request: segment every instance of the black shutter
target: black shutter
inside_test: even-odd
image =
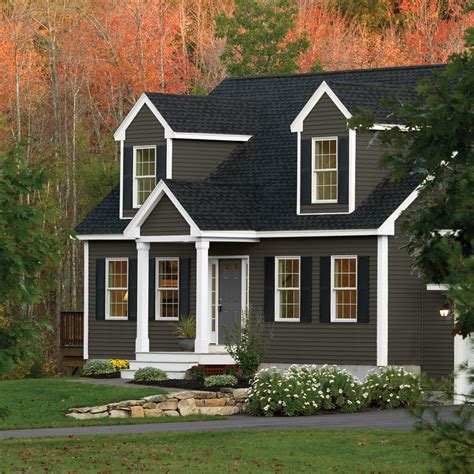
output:
[[[265,257],[264,262],[264,322],[274,322],[275,306],[275,257]]]
[[[95,297],[96,315],[96,320],[105,320],[105,259],[96,259],[96,293]],[[84,303],[87,304],[87,302]]]
[[[157,155],[156,160],[156,184],[162,179],[166,179],[166,168],[167,148],[166,144],[158,146],[156,151]]]
[[[311,139],[302,139],[301,142],[301,204],[311,204],[312,198],[312,143]]]
[[[348,204],[349,194],[349,142],[348,137],[339,137],[338,140],[338,204]]]
[[[190,288],[190,257],[181,257],[179,260],[179,315],[189,315]]]
[[[357,312],[358,316],[357,321],[360,323],[369,323],[369,257],[365,256],[358,256],[357,283]]]
[[[328,256],[321,256],[320,259],[320,323],[329,323],[331,319],[331,258]]]
[[[123,204],[123,208],[127,209],[131,209],[133,205],[133,147],[124,147],[124,153],[123,157],[124,161],[123,166]]]
[[[137,259],[129,259],[128,285],[128,320],[137,320]]]
[[[148,302],[149,320],[151,321],[155,320],[155,311],[156,297],[155,299],[156,291],[156,285],[155,280],[156,282],[155,259],[150,257],[149,262],[149,297]]]
[[[305,257],[301,257],[301,313],[300,322],[311,322],[311,314],[312,292],[312,257],[307,256]]]

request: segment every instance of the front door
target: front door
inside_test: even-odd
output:
[[[219,260],[219,274],[218,329],[218,344],[225,344],[225,333],[231,333],[236,324],[240,324],[241,319],[242,303],[241,299],[242,295],[241,289],[242,281],[242,264],[241,260],[233,259],[227,259],[225,260]]]

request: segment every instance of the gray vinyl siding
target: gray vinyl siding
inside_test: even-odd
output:
[[[141,235],[147,236],[180,235],[190,235],[190,227],[167,196],[164,196],[151,213],[141,227]]]
[[[316,105],[306,118],[303,123],[304,128],[301,134],[301,139],[307,139],[323,137],[335,137],[348,135],[347,120],[328,96],[324,94]],[[344,212],[348,212],[348,204],[327,203],[329,204],[309,204],[301,205],[301,213],[323,213]]]
[[[164,137],[164,129],[147,105],[143,105],[143,106],[129,126],[126,131],[126,138],[124,143],[124,147],[156,145],[157,147],[166,143],[166,139]],[[123,213],[124,217],[133,217],[137,211],[137,209],[124,209]]]
[[[89,244],[89,359],[119,358],[130,360],[135,360],[136,321],[132,321],[96,320],[95,302],[96,300],[96,259],[117,257],[136,258],[136,250],[135,243],[130,241],[91,241]]]
[[[364,201],[382,179],[389,174],[389,170],[383,168],[379,165],[383,152],[379,141],[377,138],[377,132],[363,133],[356,133],[356,187],[355,194],[357,207]]]
[[[195,257],[196,253],[194,244],[166,244],[152,243],[150,249],[150,258],[161,257],[188,257],[191,259],[190,266],[190,292],[189,311],[191,315],[196,315],[196,262]],[[176,321],[149,321],[149,329],[150,351],[178,351],[180,350],[177,344],[177,336],[175,333]]]
[[[209,176],[217,167],[235,148],[239,142],[197,140],[187,140],[173,139],[173,179],[201,180]]]
[[[265,362],[280,363],[313,363],[374,365],[376,361],[376,329],[377,287],[376,262],[377,243],[375,237],[349,237],[345,238],[318,238],[272,239],[263,240],[257,244],[235,244],[211,243],[210,254],[222,256],[229,255],[249,255],[249,292],[250,304],[254,312],[263,315],[264,297],[264,257],[269,256],[313,256],[312,316],[312,321],[308,323],[298,323],[276,322],[266,324],[267,334],[273,334],[270,345],[265,356]],[[319,323],[320,278],[319,274],[320,256],[341,255],[354,255],[369,256],[369,323]]]
[[[453,339],[451,335],[452,321],[443,321],[439,315],[439,308],[443,300],[440,294],[426,290],[426,283],[418,274],[412,270],[412,259],[403,247],[407,242],[407,238],[400,235],[398,222],[395,237],[389,237],[389,308],[388,312],[389,328],[389,340],[388,363],[395,365],[420,365],[424,371],[433,376],[448,375],[453,369]]]

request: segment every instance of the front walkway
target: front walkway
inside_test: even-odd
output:
[[[374,411],[349,414],[334,414],[306,417],[276,417],[268,418],[243,415],[236,415],[221,421],[204,421],[129,425],[54,428],[0,431],[0,439],[58,436],[96,435],[105,434],[119,434],[185,432],[225,431],[241,429],[290,429],[294,428],[317,429],[369,429],[392,430],[411,430],[414,425],[414,420],[403,410],[393,410],[389,411]],[[442,409],[444,417],[451,418],[451,408],[447,407]]]

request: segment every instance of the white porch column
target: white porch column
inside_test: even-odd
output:
[[[88,359],[88,343],[89,309],[89,242],[84,240],[84,256],[83,263],[84,267],[83,288],[83,297],[84,301],[83,305],[83,359],[86,360]]]
[[[200,353],[207,353],[209,350],[209,323],[210,315],[209,306],[208,283],[209,263],[208,259],[209,247],[209,241],[197,241],[195,245],[196,249],[196,331],[195,352]]]
[[[388,366],[388,236],[378,236],[377,239],[377,366]]]
[[[148,321],[148,309],[149,275],[149,253],[150,243],[138,242],[136,243],[137,253],[137,327],[136,348],[136,352],[149,352]]]
[[[472,357],[470,353],[471,351],[472,338],[467,336],[464,340],[461,335],[456,335],[454,339],[454,368],[455,372],[459,372],[459,366],[467,362],[469,367],[472,367]],[[454,396],[453,401],[456,405],[464,403],[466,399],[465,395],[470,394],[471,386],[468,377],[468,373],[464,371],[458,374],[454,379]]]

